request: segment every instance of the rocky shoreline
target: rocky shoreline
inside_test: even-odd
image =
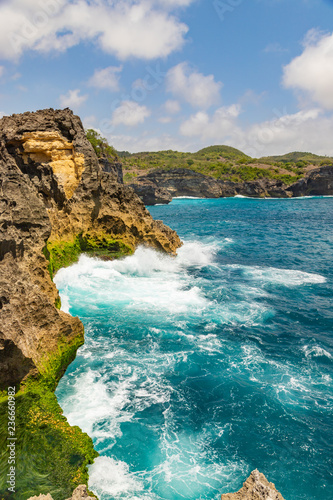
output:
[[[178,235],[160,221],[154,221],[132,188],[123,185],[121,166],[106,159],[99,160],[86,137],[80,119],[68,109],[60,110],[49,109],[0,119],[0,325],[0,394],[1,417],[0,422],[1,462],[0,493],[5,500],[11,498],[7,488],[7,425],[8,385],[16,387],[17,464],[15,491],[16,500],[31,498],[62,500],[70,497],[74,500],[88,499],[95,497],[86,488],[88,481],[87,467],[98,455],[89,436],[76,427],[70,427],[53,393],[58,382],[84,341],[84,333],[81,321],[60,310],[60,298],[52,277],[57,270],[76,261],[82,252],[111,259],[132,253],[138,245],[143,244],[174,255],[181,244]],[[266,499],[271,498],[282,500],[282,496],[266,496],[275,490],[259,487],[263,480],[259,472],[252,481],[248,496],[223,496],[222,498]],[[212,189],[207,183],[206,195]]]
[[[97,456],[90,438],[77,427],[70,427],[57,402],[54,392],[58,382],[84,341],[84,333],[81,321],[60,310],[60,299],[52,277],[57,270],[76,261],[82,252],[109,258],[115,258],[133,253],[137,245],[144,244],[174,255],[181,242],[177,234],[159,221],[154,221],[134,191],[119,182],[119,166],[99,161],[90,143],[87,139],[80,119],[68,109],[60,111],[48,110],[5,117],[0,120],[0,324],[0,363],[1,417],[0,422],[1,462],[0,492],[4,499],[10,498],[7,488],[7,423],[6,410],[8,385],[16,388],[17,467],[15,499],[23,500],[36,493],[49,493],[57,500],[69,497],[75,487],[88,481],[87,465]]]
[[[265,197],[288,198],[305,196],[328,195],[333,195],[333,164],[315,168],[309,172],[301,179],[290,185],[286,184],[280,180],[264,178],[258,180],[243,182],[237,182],[218,180],[206,175],[188,169],[184,169],[154,170],[146,175],[142,175],[136,178],[136,182],[130,185],[146,205],[166,204],[176,197],[187,196],[203,198],[214,198],[233,197],[239,195],[250,197]]]

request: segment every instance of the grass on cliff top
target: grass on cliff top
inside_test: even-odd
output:
[[[263,178],[280,180],[289,185],[303,177],[309,168],[333,163],[333,158],[319,156],[308,153],[290,153],[286,155],[267,157],[258,159],[252,158],[237,149],[227,146],[212,146],[193,153],[184,153],[170,150],[155,152],[145,152],[131,154],[127,152],[118,152],[123,165],[125,183],[134,183],[137,177],[158,169],[168,170],[176,168],[186,168],[220,180],[238,182],[251,181]]]
[[[91,438],[77,426],[71,427],[63,414],[56,397],[53,392],[64,370],[74,358],[78,347],[83,344],[83,334],[68,344],[64,338],[59,343],[58,352],[51,355],[40,365],[40,373],[36,379],[31,377],[21,387],[15,398],[16,406],[15,416],[16,420],[16,428],[15,432],[16,442],[16,491],[12,496],[8,490],[7,477],[9,470],[7,440],[8,435],[7,426],[8,403],[6,397],[0,401],[0,464],[1,468],[0,481],[0,499],[27,500],[30,496],[50,493],[54,500],[63,500],[71,496],[74,489],[80,484],[88,484],[88,474],[87,465],[92,463],[99,454],[94,450]]]

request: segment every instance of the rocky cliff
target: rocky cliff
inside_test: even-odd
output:
[[[139,244],[146,244],[173,254],[180,245],[178,235],[159,222],[153,220],[131,188],[121,185],[115,175],[106,165],[103,171],[90,144],[86,139],[80,119],[69,110],[59,111],[48,110],[3,118],[0,122],[0,183],[1,188],[0,237],[1,286],[0,305],[0,360],[1,366],[0,385],[4,386],[20,382],[27,374],[36,371],[43,357],[57,348],[60,338],[70,341],[83,333],[80,321],[56,309],[55,304],[59,303],[57,290],[51,279],[53,272],[63,264],[69,263],[81,250],[98,252],[103,249],[109,253],[130,252]]]
[[[319,195],[333,195],[333,165],[327,165],[310,171],[301,179],[293,184],[288,186],[280,180],[264,178],[252,181],[236,182],[218,180],[189,169],[154,170],[145,175],[139,176],[131,186],[147,206],[158,203],[169,203],[173,197],[188,196],[204,198],[232,197],[238,195],[253,197],[273,197],[288,198],[296,196]]]
[[[284,500],[281,494],[276,489],[274,484],[269,482],[264,475],[257,470],[253,470],[249,478],[244,483],[242,488],[237,493],[229,493],[221,495],[221,500]],[[94,500],[92,497],[88,496],[87,490],[84,485],[80,485],[73,493],[72,497],[66,500]],[[29,500],[53,500],[50,494],[37,496],[29,498]]]
[[[242,488],[238,492],[234,493],[223,494],[221,497],[221,500],[284,500],[282,496],[276,489],[274,484],[269,482],[264,475],[257,470],[253,470],[249,478],[245,481]]]
[[[53,393],[59,379],[83,342],[83,327],[80,320],[61,311],[59,295],[52,279],[54,273],[61,267],[75,262],[82,251],[111,258],[132,253],[137,245],[145,244],[173,255],[181,243],[176,233],[158,221],[154,221],[132,189],[119,183],[119,169],[100,164],[90,143],[86,138],[80,119],[68,109],[60,111],[51,109],[7,117],[0,120],[0,390],[12,386],[16,386],[16,417],[18,432],[17,451],[21,472],[18,476],[16,499],[20,500],[39,492],[52,493],[55,500],[63,500],[78,485],[87,481],[86,465],[96,456],[91,440],[77,428],[71,428],[63,416]],[[6,392],[2,392],[0,428],[1,453],[0,494],[6,498],[7,448]]]

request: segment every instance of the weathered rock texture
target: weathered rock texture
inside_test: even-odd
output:
[[[103,158],[99,158],[99,162],[101,167],[103,171],[108,173],[111,174],[113,180],[122,184],[124,183],[123,176],[122,164],[118,161],[111,161],[107,158],[105,157]]]
[[[171,202],[173,198],[172,194],[165,188],[158,187],[157,184],[152,183],[148,181],[143,181],[142,183],[134,184],[130,185],[143,202],[146,205],[167,204]]]
[[[238,492],[234,493],[223,494],[221,497],[222,500],[284,500],[282,496],[276,489],[274,484],[269,482],[268,481],[265,476],[256,469],[252,472],[250,476],[244,483],[242,488]]]
[[[131,185],[146,204],[154,204],[154,198],[158,199],[157,203],[166,203],[170,202],[172,198],[180,196],[189,196],[198,197],[217,198],[222,196],[222,190],[220,185],[215,179],[188,169],[173,169],[169,170],[155,170],[144,176],[141,176],[136,179],[136,182]],[[157,195],[152,195],[154,190]],[[163,196],[160,195],[162,190]]]
[[[318,195],[333,195],[333,165],[327,166],[319,167],[307,173],[305,177],[290,186],[285,185],[281,180],[269,179],[261,179],[253,181],[241,182],[221,181],[188,169],[156,170],[137,178],[135,183],[130,184],[146,205],[152,205],[158,203],[169,203],[173,197],[188,196],[207,198],[232,197],[238,195],[253,197],[275,197],[288,198],[297,196]]]
[[[74,491],[72,497],[71,497],[66,500],[96,500],[96,498],[94,497],[89,496],[86,485],[79,485]],[[28,500],[53,500],[52,496],[49,494],[45,495],[41,494],[38,496],[34,496],[29,498]]]
[[[292,185],[289,189],[292,193],[293,196],[314,196],[329,195],[333,195],[333,165],[327,165],[313,170],[309,172],[307,176]]]
[[[132,189],[117,182],[114,172],[109,173],[102,170],[92,147],[86,138],[80,119],[67,109],[60,111],[51,109],[7,117],[0,120],[0,387],[17,384],[29,374],[36,373],[49,355],[59,349],[59,343],[71,343],[84,336],[81,321],[58,310],[55,306],[59,301],[57,290],[49,275],[46,246],[71,245],[76,240],[102,243],[112,241],[133,250],[138,244],[145,244],[173,254],[181,243],[176,233],[158,221],[154,221]]]

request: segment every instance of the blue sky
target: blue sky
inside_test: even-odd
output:
[[[298,150],[333,156],[333,0],[4,0],[0,3],[0,115],[6,115],[50,107],[57,108],[69,107],[81,117],[85,126],[95,128],[119,150],[138,151],[169,149],[192,151],[214,144],[229,144],[255,157]]]

